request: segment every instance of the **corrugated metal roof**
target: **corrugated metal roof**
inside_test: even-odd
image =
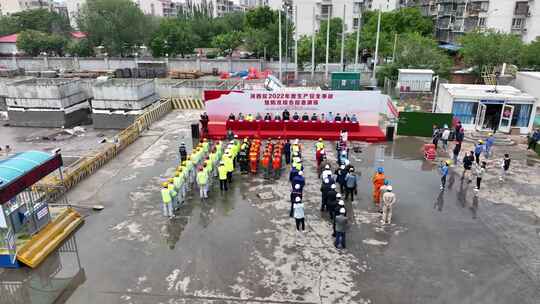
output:
[[[11,34],[13,35],[0,36],[0,43],[15,43],[17,42],[17,38],[18,34]]]
[[[45,152],[35,151],[28,151],[26,152],[18,153],[11,157],[0,161],[0,190],[7,186],[8,184],[27,173],[31,171],[36,167],[44,163],[53,156]]]

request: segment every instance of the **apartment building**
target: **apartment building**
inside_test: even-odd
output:
[[[7,15],[30,9],[37,9],[42,8],[51,9],[54,3],[53,0],[0,0],[0,15]]]
[[[540,5],[538,1],[530,0],[400,0],[399,7],[419,7],[425,16],[430,16],[434,19],[436,36],[439,41],[447,43],[456,43],[461,35],[467,32],[477,29],[481,30],[490,29],[508,33],[514,33],[521,36],[524,42],[529,42],[535,40],[540,34]]]

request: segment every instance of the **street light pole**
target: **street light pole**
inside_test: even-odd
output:
[[[282,81],[282,42],[281,23],[281,15],[282,11],[280,8],[278,16],[278,22],[279,48],[279,80]]]
[[[328,13],[327,22],[326,41],[326,47],[325,74],[325,81],[329,80],[328,79],[328,73],[329,55],[329,39],[330,25],[330,21],[332,9],[332,6],[329,6],[330,9]]]
[[[382,11],[381,6],[380,8],[379,6],[379,11],[377,25],[376,45],[373,70],[372,82],[376,83],[376,71],[378,59],[379,44],[380,34],[381,13]]]
[[[359,12],[356,37],[355,57],[355,66],[356,70],[358,66],[359,50],[359,43],[360,31],[361,19],[361,15],[362,13],[360,7],[361,7],[359,4]]]
[[[343,8],[342,29],[341,38],[341,54],[340,61],[342,73],[345,69],[344,64],[344,47],[345,29],[345,16],[346,6],[344,3]]]
[[[294,9],[295,27],[295,51],[294,55],[295,63],[295,81],[298,81],[298,26],[297,11],[298,7],[296,5]]]
[[[311,60],[311,80],[314,81],[315,63],[315,38],[316,34],[315,27],[315,7],[313,7],[313,28],[314,30],[312,36],[312,41]]]

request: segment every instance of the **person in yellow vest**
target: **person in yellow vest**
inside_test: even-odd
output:
[[[175,208],[176,207],[178,203],[177,202],[178,196],[177,198],[177,193],[175,189],[174,183],[174,179],[173,178],[169,178],[168,181],[168,189],[170,190],[172,202],[173,204],[173,208]]]
[[[163,182],[162,185],[161,193],[163,206],[163,212],[164,216],[166,216],[170,218],[174,218],[173,209],[172,194],[169,188],[169,183],[167,182]]]
[[[322,138],[319,138],[317,143],[315,144],[316,150],[317,151],[323,150],[325,147],[324,143]]]
[[[185,166],[182,165],[177,167],[177,171],[179,172],[180,186],[180,190],[185,201],[187,189],[186,175],[186,171]]]
[[[254,118],[252,114],[250,113],[248,113],[245,118],[246,118],[246,121],[251,122],[255,119]]]
[[[208,157],[204,162],[204,167],[203,167],[207,175],[208,183],[207,181],[208,187],[208,188],[211,187],[212,183],[212,165]]]
[[[232,182],[232,176],[234,169],[233,160],[231,155],[230,152],[226,152],[223,159],[225,166],[227,170],[227,179],[229,184],[233,183]]]
[[[220,191],[228,191],[227,182],[227,169],[224,161],[221,161],[218,167],[218,174],[220,185]]]
[[[202,145],[204,153],[208,153],[209,149],[209,144],[208,139],[204,138],[203,141]]]
[[[178,209],[183,202],[184,200],[184,198],[182,194],[180,176],[180,172],[176,170],[175,175],[173,178],[173,183],[175,190],[177,193],[177,197],[176,204],[173,206],[175,210]]]
[[[205,199],[208,198],[207,191],[208,193],[208,177],[206,171],[201,167],[198,172],[196,178],[198,186],[199,186],[200,194],[201,199]]]

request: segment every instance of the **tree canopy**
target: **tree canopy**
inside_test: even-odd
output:
[[[55,54],[61,56],[64,54],[64,49],[66,45],[67,41],[63,36],[56,34],[49,34],[44,32],[32,30],[28,30],[20,32],[17,41],[17,48],[21,50],[30,55],[35,56],[39,55],[44,52],[50,55]]]
[[[496,66],[505,63],[517,64],[519,60],[523,44],[519,36],[512,34],[495,32],[493,31],[482,32],[476,31],[464,35],[460,40],[462,46],[460,53],[463,57],[465,63],[475,68],[476,73],[480,73],[485,66]]]
[[[432,69],[438,75],[444,77],[448,77],[452,65],[452,61],[448,55],[438,48],[437,44],[432,38],[423,36],[418,33],[408,33],[399,36],[399,42],[397,46],[396,54],[394,62],[383,65],[377,75],[379,83],[383,83],[385,76],[393,80],[397,80],[398,70],[403,68],[410,69]]]
[[[83,6],[78,22],[79,28],[86,33],[91,44],[97,46],[102,45],[109,54],[122,56],[129,55],[139,46],[150,40],[150,36],[154,33],[154,31],[150,17],[144,15],[142,11],[131,0],[95,0],[93,1],[87,1]]]
[[[538,71],[540,70],[540,39],[537,39],[529,44],[523,46],[520,56],[519,61],[519,65],[521,68],[533,70]]]

